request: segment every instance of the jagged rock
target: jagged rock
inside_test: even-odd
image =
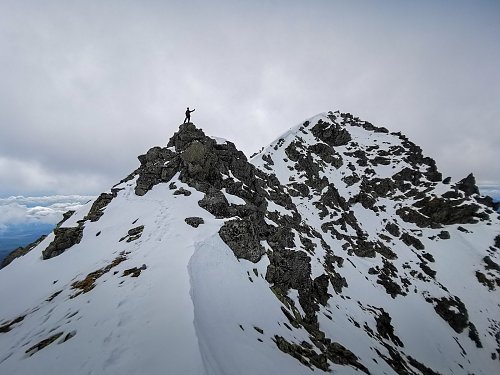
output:
[[[376,156],[375,158],[371,160],[371,162],[374,166],[381,165],[389,165],[391,164],[391,160],[389,158],[380,156]]]
[[[360,181],[361,180],[356,174],[352,174],[354,175],[347,176],[343,178],[342,179],[343,182],[345,182],[347,186],[351,186]]]
[[[419,185],[422,177],[422,173],[420,171],[412,169],[412,168],[405,167],[399,172],[393,175],[392,178],[394,181],[399,182],[399,186],[401,186],[401,182],[406,181],[410,183],[415,186]]]
[[[492,197],[488,196],[480,197],[482,196],[477,196],[473,198],[479,203],[491,208],[495,211],[498,211],[500,208],[500,202],[495,202]]]
[[[49,259],[59,255],[74,245],[79,243],[82,239],[84,226],[81,224],[76,227],[62,227],[54,229],[54,233],[55,237],[53,241],[48,245],[46,249],[42,251],[42,256],[44,260]]]
[[[219,229],[219,234],[221,238],[231,249],[237,258],[241,258],[256,263],[260,260],[263,254],[265,254],[265,250],[262,246],[257,235],[257,231],[253,223],[249,220],[244,220],[234,219],[225,222],[223,226]]]
[[[147,267],[144,263],[141,267],[134,267],[123,271],[122,277],[129,276],[134,277],[138,277],[141,273],[142,271],[147,269]]]
[[[480,207],[476,204],[461,204],[461,201],[454,201],[447,199],[436,197],[426,197],[416,202],[413,206],[419,209],[418,211],[412,209],[408,207],[399,208],[396,212],[404,221],[414,223],[421,227],[439,228],[443,225],[458,224],[470,224],[477,223],[477,218],[484,219],[484,215],[477,213]]]
[[[393,236],[399,238],[400,235],[400,231],[398,226],[394,223],[387,223],[386,227],[384,228]]]
[[[308,151],[313,153],[319,156],[322,160],[338,169],[342,166],[343,162],[342,157],[338,154],[335,151],[332,147],[326,144],[322,143],[317,143],[308,147]]]
[[[70,210],[64,213],[63,212],[63,217],[61,221],[56,224],[56,228],[58,228],[67,220],[76,212],[74,210]]]
[[[458,199],[463,198],[463,193],[459,192],[458,189],[453,189],[455,190],[450,190],[442,194],[442,198],[451,199]]]
[[[403,207],[396,210],[396,214],[402,218],[406,222],[413,223],[422,228],[426,227],[433,228],[442,228],[441,224],[436,223],[429,218],[419,213],[419,212],[408,207]]]
[[[494,270],[498,272],[500,272],[500,265],[499,265],[492,260],[489,256],[485,256],[483,259],[483,260],[486,265],[485,269],[488,270]]]
[[[192,142],[196,140],[198,141],[205,140],[206,136],[202,130],[197,128],[193,123],[188,123],[180,125],[179,130],[168,142],[167,147],[175,147],[176,152],[181,152],[185,150]]]
[[[199,225],[204,224],[204,220],[202,218],[198,217],[189,217],[185,219],[185,222],[189,225],[195,228],[197,228]]]
[[[144,225],[140,225],[140,226],[133,228],[128,231],[128,235],[132,237],[135,236],[136,236],[142,233],[144,229]]]
[[[348,286],[346,278],[341,276],[340,274],[334,271],[332,271],[332,272],[329,276],[329,280],[334,290],[337,294],[341,293],[343,288]]]
[[[353,205],[351,204],[359,203],[366,209],[370,209],[376,212],[378,210],[373,206],[375,205],[377,201],[375,198],[368,194],[364,192],[360,192],[360,193],[353,197],[349,200],[349,204]]]
[[[458,189],[463,191],[468,196],[475,194],[479,194],[479,190],[476,184],[475,176],[471,173],[465,178],[459,181],[456,185]]]
[[[496,287],[495,282],[494,280],[490,280],[485,274],[479,271],[476,271],[475,274],[476,277],[479,282],[485,286],[490,290],[495,290]]]
[[[216,171],[217,158],[213,152],[211,152],[210,144],[205,144],[198,141],[192,141],[180,155],[186,169],[182,172],[190,178],[200,181],[205,181],[213,185],[218,180],[219,183],[222,177]]]
[[[262,157],[262,158],[266,163],[270,165],[274,165],[274,162],[270,156],[268,155],[263,154]]]
[[[290,289],[303,290],[310,290],[312,283],[310,276],[310,272],[311,268],[310,263],[310,258],[304,251],[296,251],[286,250],[278,252],[276,251],[270,255],[270,262],[265,277],[268,282],[275,285],[285,292]]]
[[[415,249],[420,250],[424,250],[425,248],[421,241],[415,237],[414,237],[409,234],[405,232],[405,233],[402,234],[400,238],[407,246],[413,246]]]
[[[317,277],[313,280],[312,293],[315,298],[320,304],[324,306],[327,304],[328,300],[331,295],[328,293],[329,279],[328,275],[324,274]],[[345,283],[345,278],[344,281]],[[347,285],[342,285],[345,286]]]
[[[391,323],[392,318],[390,316],[384,309],[380,309],[380,313],[375,317],[377,331],[381,337],[386,338],[384,339],[389,339],[397,345],[401,347],[405,347],[403,343],[400,339],[394,332],[394,328]]]
[[[476,218],[476,214],[479,209],[479,206],[475,204],[467,204],[457,205],[462,202],[454,202],[436,197],[434,198],[425,198],[415,203],[414,206],[420,208],[419,212],[428,217],[434,222],[447,225],[452,224],[464,224],[477,222]]]
[[[310,190],[308,186],[307,185],[295,182],[288,185],[298,192],[298,196],[299,195],[303,197],[308,197],[310,193]]]
[[[120,242],[126,239],[126,242],[131,242],[136,240],[140,238],[144,229],[144,225],[140,225],[140,226],[128,230],[127,235],[123,237],[119,240]]]
[[[381,178],[373,178],[367,179],[369,178],[364,177],[362,182],[361,187],[364,191],[369,192],[376,197],[386,197],[393,193],[397,185],[389,178],[379,179]]]
[[[469,330],[469,334],[468,335],[471,340],[475,343],[477,348],[483,348],[483,346],[480,340],[478,332],[475,326],[472,322],[469,322],[468,326]]]
[[[224,194],[219,190],[214,189],[210,189],[205,195],[203,199],[198,202],[199,206],[203,208],[212,214],[217,218],[225,218],[230,216],[229,211],[229,204]]]
[[[349,207],[345,199],[341,196],[336,188],[333,184],[329,184],[327,189],[322,195],[319,201],[327,207],[338,210],[342,209],[343,210],[347,211]]]
[[[459,333],[463,332],[464,329],[468,327],[469,320],[468,319],[468,313],[466,307],[458,297],[453,297],[449,298],[443,297],[439,299],[435,298],[431,299],[427,302],[433,302],[435,310],[440,317],[446,321],[455,332]]]
[[[347,152],[343,154],[347,156],[352,156],[357,158],[358,159],[357,162],[358,165],[364,167],[368,166],[368,162],[369,160],[366,154],[363,150],[359,149],[352,152]]]
[[[89,212],[85,217],[84,220],[90,220],[91,222],[95,222],[99,220],[102,215],[104,214],[103,209],[111,202],[114,197],[116,197],[116,193],[102,193],[94,202]]]
[[[429,267],[426,262],[421,262],[419,265],[423,272],[429,276],[429,277],[434,278],[435,278],[436,272]]]
[[[337,124],[329,124],[320,120],[311,130],[312,134],[316,137],[330,146],[339,146],[348,144],[351,140],[351,136],[349,132],[344,128]]]
[[[367,121],[361,121],[363,122],[356,121],[355,123],[351,123],[351,125],[358,126],[360,126],[366,130],[375,132],[376,133],[389,133],[388,129],[387,129],[384,127],[378,127],[374,125]]]
[[[153,147],[144,155],[140,155],[138,158],[141,164],[139,168],[133,173],[139,176],[136,183],[135,192],[137,195],[141,196],[147,193],[152,187],[161,182],[168,182],[177,172],[179,161],[176,157],[175,153],[167,148]]]
[[[383,286],[388,294],[393,298],[396,298],[397,295],[403,295],[401,296],[407,295],[403,291],[400,285],[392,279],[397,277],[397,268],[393,264],[388,261],[384,259],[383,263],[383,267],[379,270],[378,275],[377,283]]]
[[[446,178],[442,180],[443,184],[449,184],[451,181],[451,177],[446,177]]]
[[[437,170],[436,161],[430,158],[427,158],[429,167],[428,168],[426,172],[424,172],[424,174],[430,182],[438,182],[442,180],[442,174]]]

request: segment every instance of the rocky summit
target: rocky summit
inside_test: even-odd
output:
[[[182,124],[165,147],[154,147],[139,157],[139,167],[107,192],[75,212],[68,213],[50,236],[12,253],[0,271],[0,374],[197,374],[201,375],[272,374],[495,374],[500,373],[500,224],[496,204],[489,197],[481,196],[472,173],[459,182],[442,176],[433,160],[405,136],[339,111],[320,114],[292,128],[249,160],[232,142],[208,136],[192,123]]]

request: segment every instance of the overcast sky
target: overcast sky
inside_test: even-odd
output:
[[[207,133],[229,139],[248,155],[269,143],[288,128],[319,112],[338,109],[394,131],[401,131],[423,147],[425,154],[434,158],[443,174],[458,179],[473,171],[479,181],[494,186],[500,184],[500,1],[318,1],[216,1],[43,1],[1,0],[0,8],[0,195],[96,194],[107,189],[138,166],[137,156],[154,145],[164,145],[183,120],[186,106],[196,108],[192,120]]]

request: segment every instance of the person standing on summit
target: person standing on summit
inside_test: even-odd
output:
[[[185,117],[186,115],[184,122],[185,124],[186,122],[189,123],[190,121],[190,114],[195,111],[195,109],[191,110],[190,110],[188,106],[187,109],[185,113]]]

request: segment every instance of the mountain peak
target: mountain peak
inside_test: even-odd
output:
[[[19,296],[7,288],[0,292],[0,298],[13,302],[1,308],[0,323],[0,371],[8,373],[48,373],[73,371],[109,373],[258,374],[302,374],[312,368],[315,372],[411,374],[495,373],[500,355],[498,305],[500,286],[500,219],[490,198],[480,196],[472,174],[455,184],[441,177],[434,160],[422,154],[422,149],[400,133],[394,133],[348,114],[337,111],[319,114],[289,130],[250,160],[231,142],[208,136],[192,123],[182,124],[165,147],[153,147],[138,158],[141,165],[124,180],[63,221],[53,233],[0,271],[0,284],[12,283],[28,293]]]

